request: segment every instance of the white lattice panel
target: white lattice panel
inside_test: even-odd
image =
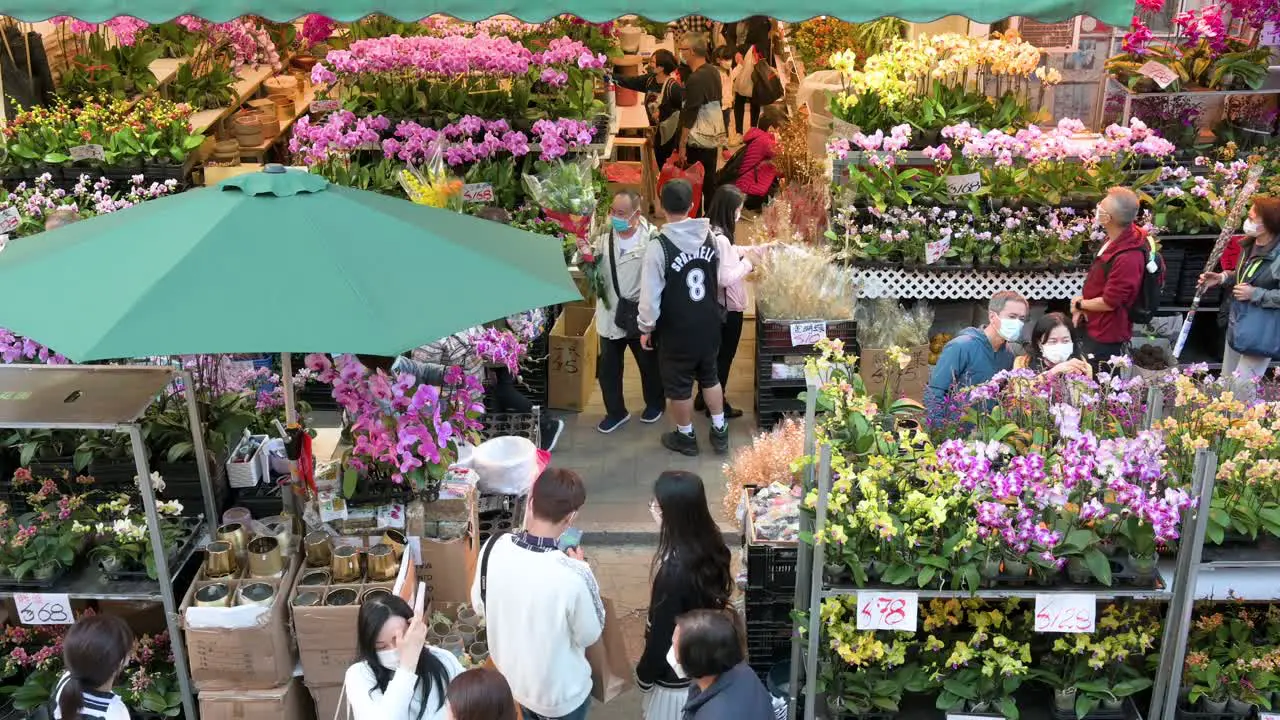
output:
[[[968,270],[937,272],[923,272],[901,268],[873,269],[858,270],[858,280],[862,286],[861,296],[868,298],[892,297],[897,298],[917,298],[929,300],[966,300],[985,299],[1002,290],[1013,290],[1032,300],[1070,299],[1081,292],[1086,273],[1082,271],[1003,272],[987,270]]]

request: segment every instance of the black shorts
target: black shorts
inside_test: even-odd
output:
[[[695,381],[704,389],[717,386],[719,382],[717,367],[718,348],[696,355],[676,350],[666,350],[659,343],[659,356],[660,372],[666,398],[678,401],[691,399],[693,394],[693,385]]]

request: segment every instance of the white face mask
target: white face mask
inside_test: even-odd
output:
[[[1025,321],[1014,318],[999,318],[998,335],[1006,341],[1016,341],[1020,336]]]
[[[687,679],[687,675],[681,665],[677,662],[674,645],[669,649],[666,658],[669,665],[676,674],[679,679]]]
[[[1073,345],[1068,343],[1064,344],[1051,344],[1042,346],[1041,351],[1044,358],[1048,361],[1056,365],[1065,361],[1071,357],[1073,350]]]
[[[1243,231],[1247,236],[1256,237],[1261,233],[1262,228],[1260,224],[1247,217],[1243,224]]]
[[[376,654],[379,662],[384,668],[391,670],[399,669],[400,663],[400,653],[398,649],[378,650]]]

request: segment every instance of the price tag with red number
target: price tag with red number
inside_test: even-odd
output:
[[[1097,600],[1092,594],[1036,594],[1035,599],[1035,631],[1047,633],[1092,633],[1095,629]]]
[[[918,594],[911,592],[894,592],[861,591],[857,592],[857,630],[889,630],[913,632],[917,630]]]

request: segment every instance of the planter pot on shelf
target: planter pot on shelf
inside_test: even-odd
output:
[[[33,578],[38,581],[48,581],[53,579],[57,574],[59,570],[59,566],[55,565],[46,565],[36,567],[33,571]]]
[[[1200,698],[1200,709],[1204,712],[1214,714],[1221,714],[1225,712],[1227,704],[1227,700],[1212,700],[1207,697]]]
[[[1136,576],[1136,580],[1140,583],[1150,582],[1154,578],[1156,570],[1156,555],[1142,556],[1134,556],[1131,552],[1127,559],[1127,564],[1130,570],[1132,570]]]
[[[1000,576],[1000,562],[997,560],[987,560],[980,565],[979,572],[980,577],[985,581],[984,584],[989,584]]]
[[[831,562],[824,565],[824,577],[827,583],[833,585],[839,584],[844,580],[847,570],[842,563]]]
[[[1233,698],[1228,698],[1226,709],[1228,713],[1244,716],[1251,714],[1253,707],[1251,703],[1241,700]]]
[[[967,710],[978,713],[985,713],[990,711],[991,707],[991,703],[987,701],[977,702],[979,701],[966,701]]]
[[[1029,571],[1029,567],[1027,563],[1019,560],[1006,560],[1004,564],[1005,572],[1009,579],[1009,583],[1015,586],[1020,586],[1024,584],[1028,578]]]
[[[120,571],[122,565],[120,559],[115,556],[104,556],[97,560],[98,568],[104,573],[114,573]]]
[[[1067,568],[1067,575],[1071,582],[1078,584],[1087,584],[1092,581],[1093,577],[1092,573],[1083,560],[1079,558],[1072,558],[1068,561]]]
[[[1099,707],[1101,710],[1109,712],[1116,712],[1123,709],[1124,701],[1125,700],[1117,698],[1118,699],[1105,699],[1100,702]]]
[[[1074,711],[1077,693],[1077,689],[1073,687],[1062,689],[1054,691],[1054,703],[1055,709],[1062,711]]]
[[[874,581],[878,581],[882,574],[884,569],[884,564],[874,560],[863,562],[863,569],[869,582]]]

